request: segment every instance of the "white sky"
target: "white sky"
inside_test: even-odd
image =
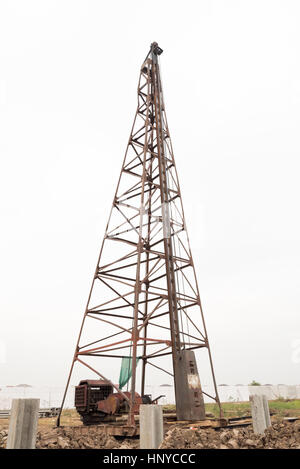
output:
[[[0,205],[1,211],[0,277],[1,293],[0,350],[7,349],[0,359],[0,383],[65,384],[102,239],[136,106],[136,92],[139,69],[152,41],[156,40],[164,50],[161,61],[166,109],[182,191],[187,223],[212,350],[218,383],[248,383],[253,379],[266,383],[299,384],[300,358],[299,296],[300,252],[299,189],[300,117],[300,2],[287,0],[201,1],[186,0],[74,1],[2,1],[0,5],[0,141],[1,163]]]

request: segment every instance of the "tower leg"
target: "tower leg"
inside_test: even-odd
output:
[[[176,411],[178,420],[190,420],[194,421],[199,420],[203,420],[206,418],[204,401],[194,352],[189,350],[183,350],[182,352],[181,359],[177,360],[175,374],[174,373],[175,381]]]

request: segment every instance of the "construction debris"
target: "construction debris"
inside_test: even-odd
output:
[[[294,422],[287,422],[273,423],[271,428],[267,429],[263,435],[254,434],[252,427],[236,428],[230,428],[212,429],[214,428],[189,429],[183,428],[179,425],[174,425],[168,430],[162,443],[159,449],[300,449],[300,422],[298,420]],[[36,448],[45,449],[139,449],[139,438],[121,439],[108,435],[102,430],[96,427],[89,427],[88,431],[80,432],[74,432],[74,428],[59,427],[41,429],[38,433]],[[0,448],[5,448],[8,434],[7,428],[0,431]]]
[[[213,429],[200,429],[196,430],[190,429],[183,429],[178,426],[172,427],[167,433],[163,442],[159,449],[240,449],[300,449],[300,421],[290,423],[274,423],[271,428],[267,429],[263,435],[258,434],[254,434],[252,427],[228,429],[221,429],[217,431]]]
[[[125,440],[127,439],[118,440],[112,436],[108,435],[103,431],[100,431],[96,428],[89,428],[89,432],[81,433],[77,432],[74,437],[73,429],[61,428],[55,428],[45,431],[39,431],[37,439],[37,448],[46,449],[53,449],[57,448],[66,449],[131,449],[139,447],[139,439]]]

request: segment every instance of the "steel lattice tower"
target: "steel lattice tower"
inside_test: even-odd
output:
[[[186,227],[179,183],[166,116],[160,75],[159,56],[163,51],[154,42],[141,68],[138,86],[138,104],[118,183],[80,331],[62,403],[63,407],[74,365],[77,361],[106,380],[101,371],[102,360],[126,357],[132,357],[131,397],[129,401],[129,423],[134,425],[133,410],[136,389],[145,394],[145,377],[149,365],[174,376],[175,393],[178,418],[193,419],[205,418],[202,392],[192,351],[198,349],[206,351],[215,395],[208,395],[220,406],[210,349],[201,304],[195,270]],[[95,340],[84,341],[82,336],[88,321],[94,321]],[[136,359],[141,360],[141,384],[137,386]],[[97,357],[97,367],[88,363],[89,357]],[[164,367],[157,365],[163,359]]]

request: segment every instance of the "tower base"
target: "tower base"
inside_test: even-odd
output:
[[[189,350],[183,350],[180,359],[176,362],[175,381],[175,388],[176,408],[177,420],[190,420],[192,421],[205,420],[206,417],[204,401],[194,352]]]

